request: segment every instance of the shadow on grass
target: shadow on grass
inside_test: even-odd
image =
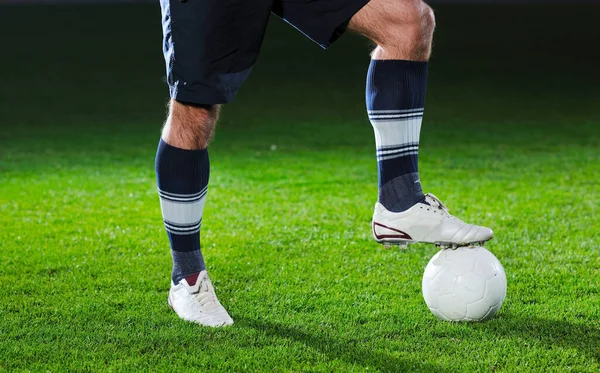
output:
[[[487,332],[496,334],[499,337],[511,338],[515,337],[535,340],[540,342],[549,346],[565,348],[574,348],[597,362],[600,362],[600,321],[594,325],[576,324],[562,320],[553,320],[534,317],[521,316],[505,312],[500,319],[495,322],[491,322],[480,324],[475,324],[478,328],[483,329]]]
[[[360,346],[360,342],[348,341],[341,339],[336,339],[323,335],[312,334],[301,329],[270,322],[266,321],[237,317],[236,324],[250,327],[259,330],[268,336],[272,337],[281,338],[299,342],[326,355],[332,360],[338,359],[357,366],[374,368],[386,372],[447,372],[448,370],[441,367],[424,361],[407,359],[397,357],[385,352],[371,350],[367,347]]]
[[[441,366],[418,360],[401,358],[382,351],[374,351],[353,341],[334,338],[329,336],[312,334],[300,328],[287,326],[266,321],[246,318],[242,319],[238,318],[235,322],[239,325],[244,325],[259,330],[268,336],[286,339],[299,342],[328,356],[331,360],[339,359],[351,364],[390,372],[411,371],[443,372],[448,370]],[[595,361],[600,363],[600,327],[591,325],[580,324],[559,320],[552,320],[534,317],[527,317],[503,312],[503,317],[492,322],[472,324],[473,328],[501,338],[520,338],[538,341],[550,347],[567,348],[574,348]]]

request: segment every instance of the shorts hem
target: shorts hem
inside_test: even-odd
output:
[[[184,90],[178,87],[170,87],[170,97],[178,101],[202,105],[210,105],[225,104],[233,101],[237,93],[237,89],[227,90],[218,90],[209,88],[202,90],[192,91]]]

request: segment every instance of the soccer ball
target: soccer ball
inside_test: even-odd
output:
[[[495,315],[500,308],[505,298],[507,282],[504,270],[498,259],[489,251],[482,247],[460,247],[456,249],[444,249],[437,253],[429,262],[423,274],[422,289],[425,301],[432,313],[441,319],[449,321],[483,321]]]

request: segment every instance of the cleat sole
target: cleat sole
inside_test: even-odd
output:
[[[466,247],[473,248],[478,246],[483,247],[487,241],[481,241],[465,243],[458,243],[437,241],[435,242],[420,242],[423,243],[432,244],[441,249],[452,249],[454,250],[460,247]],[[383,245],[384,249],[388,250],[397,247],[402,250],[408,249],[408,246],[412,244],[419,243],[419,241],[410,240],[406,240],[382,241],[376,240],[376,242]]]
[[[416,241],[400,240],[396,241],[375,241],[378,243],[383,245],[384,249],[388,250],[394,248],[392,247],[397,247],[401,250],[405,250],[408,249],[408,245],[411,244],[417,243]]]
[[[486,241],[471,242],[465,243],[440,242],[438,241],[439,242],[434,242],[434,245],[439,248],[444,249],[452,249],[454,250],[460,247],[465,247],[472,248],[480,246],[478,247],[483,247]]]

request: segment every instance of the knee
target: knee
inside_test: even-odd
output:
[[[215,125],[218,117],[219,109],[219,105],[198,105],[172,100],[169,107],[169,113],[162,132],[162,138],[171,145],[185,149],[199,149],[206,148],[213,136]]]
[[[420,25],[422,29],[431,39],[436,25],[435,15],[433,9],[429,6],[423,2],[424,8],[421,13],[421,20]]]
[[[435,16],[433,9],[428,5],[423,2],[423,9],[421,13],[423,19],[422,24],[424,25],[432,32],[435,27],[436,23]]]
[[[435,18],[433,10],[426,3],[421,0],[380,0],[379,3],[381,7],[377,19],[373,21],[375,31],[372,35],[378,45],[393,47],[400,46],[404,48],[408,45],[418,49],[429,49],[435,27]]]
[[[384,25],[385,29],[384,34],[384,41],[391,42],[398,40],[401,36],[408,37],[415,43],[428,42],[432,37],[435,26],[435,18],[433,10],[427,4],[420,0],[410,1],[402,1],[396,0],[390,2],[398,4],[390,13]]]

